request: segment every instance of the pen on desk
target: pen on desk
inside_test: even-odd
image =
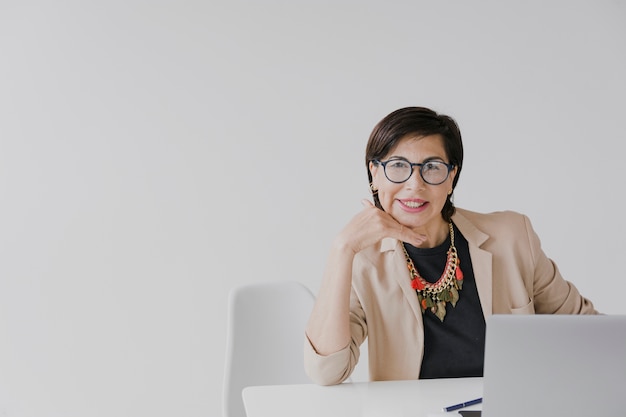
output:
[[[447,412],[456,410],[473,405],[482,403],[482,398],[478,398],[473,400],[458,404],[452,405],[453,406],[444,407],[443,410]]]

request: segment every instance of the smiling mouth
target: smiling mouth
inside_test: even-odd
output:
[[[407,201],[405,201],[401,203],[410,208],[418,208],[427,203],[425,202]]]

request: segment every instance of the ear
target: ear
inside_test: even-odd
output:
[[[373,163],[375,162],[370,161],[369,164],[369,170],[371,174],[372,178],[372,180],[373,184],[377,176],[378,170],[381,168],[380,165]]]
[[[455,165],[453,169],[450,172],[449,179],[451,184],[453,183],[455,178],[458,171],[458,166]]]
[[[373,161],[370,161],[369,164],[369,170],[373,178],[375,177],[377,172],[380,167],[377,163],[376,165]]]

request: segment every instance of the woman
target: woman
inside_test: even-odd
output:
[[[574,286],[563,278],[556,266],[544,253],[527,217],[512,211],[483,214],[455,208],[451,198],[462,170],[463,150],[460,131],[454,120],[426,108],[410,107],[392,112],[377,124],[369,139],[366,150],[366,162],[374,204],[364,200],[364,209],[351,220],[333,241],[322,283],[306,329],[305,368],[312,380],[323,385],[337,384],[349,377],[359,359],[359,346],[368,338],[370,380],[382,380],[482,376],[486,317],[493,314],[598,314],[591,302],[583,297]]]

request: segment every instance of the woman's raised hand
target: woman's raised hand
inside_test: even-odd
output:
[[[364,206],[363,210],[353,217],[336,238],[335,244],[344,249],[350,251],[355,254],[367,247],[376,243],[384,238],[389,237],[418,246],[427,238],[402,225],[386,212],[376,207],[371,201],[364,199],[362,202]]]

